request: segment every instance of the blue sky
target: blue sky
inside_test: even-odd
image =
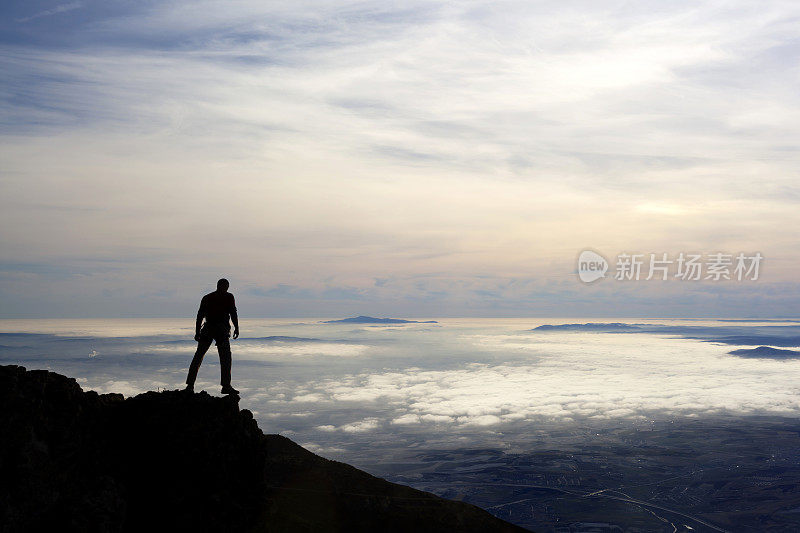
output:
[[[406,2],[72,2],[5,2],[0,8],[0,188],[0,317],[191,316],[198,299],[221,276],[229,277],[242,309],[255,316],[335,316],[355,314],[426,316],[797,316],[800,290],[793,273],[798,259],[798,183],[800,7],[794,2]],[[766,257],[760,280],[749,283],[579,283],[574,272],[577,254],[588,247],[612,257],[620,252],[760,252]]]

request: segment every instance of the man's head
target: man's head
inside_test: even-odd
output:
[[[229,283],[227,279],[223,278],[218,280],[217,285],[217,291],[221,292],[225,292],[227,291],[229,287]]]

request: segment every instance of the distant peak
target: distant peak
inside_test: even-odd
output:
[[[362,315],[361,316],[325,321],[322,323],[341,323],[364,324],[396,324],[419,323],[437,323],[437,321],[421,321],[392,318],[379,318]]]
[[[768,346],[757,346],[759,347],[748,349],[738,349],[727,352],[732,355],[736,355],[741,357],[775,359],[790,359],[800,357],[800,351],[785,349],[780,349]]]
[[[546,324],[533,328],[533,331],[546,331],[550,330],[573,331],[597,331],[601,332],[616,331],[634,331],[642,329],[639,325],[616,322],[608,323],[597,323],[591,322],[589,323],[582,323],[560,324],[556,325]]]

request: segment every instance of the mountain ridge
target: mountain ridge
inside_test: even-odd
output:
[[[322,323],[367,324],[435,324],[439,322],[433,320],[425,321],[391,318],[379,318],[362,315],[346,318],[323,321]]]

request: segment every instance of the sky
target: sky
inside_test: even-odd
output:
[[[0,13],[0,317],[192,317],[201,295],[212,290],[218,277],[227,277],[244,316],[565,316],[786,317],[800,314],[795,266],[800,257],[798,155],[800,132],[800,5],[790,1],[623,2],[619,1],[466,2],[75,2],[6,1]],[[762,253],[764,260],[758,281],[579,281],[575,258],[588,248],[612,260],[619,253]]]

